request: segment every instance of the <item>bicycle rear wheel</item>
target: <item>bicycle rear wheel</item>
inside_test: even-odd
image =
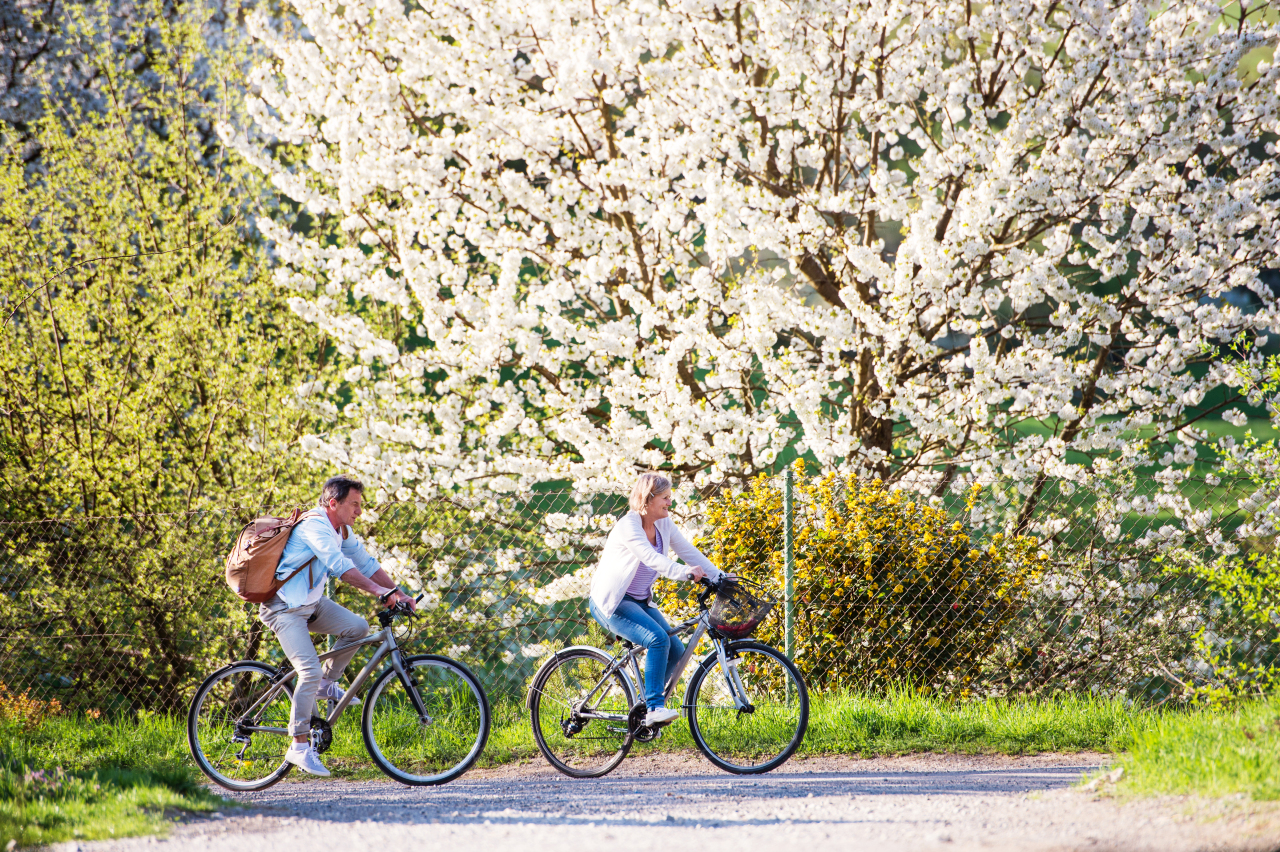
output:
[[[739,710],[734,700],[726,674],[721,670],[715,653],[704,659],[690,680],[686,694],[685,707],[695,743],[711,762],[722,769],[738,774],[754,774],[767,772],[783,764],[797,750],[807,728],[809,703],[807,689],[796,667],[785,655],[768,645],[753,641],[739,641],[726,646],[727,656],[736,667],[750,710]]]
[[[267,665],[251,661],[238,661],[210,675],[197,690],[188,713],[188,741],[196,765],[215,783],[234,791],[252,791],[266,789],[280,780],[293,768],[283,757],[292,742],[288,732],[293,690],[286,684],[268,701],[262,701],[271,687],[276,671]]]
[[[601,777],[614,769],[626,755],[631,743],[626,719],[635,701],[631,684],[621,672],[615,671],[605,680],[604,675],[612,659],[602,651],[592,648],[574,648],[559,652],[540,669],[531,685],[528,700],[534,737],[540,751],[555,768],[571,778]],[[591,718],[592,712],[620,716],[619,721]],[[594,690],[589,704],[583,704]]]
[[[404,784],[417,786],[443,784],[460,776],[478,759],[487,740],[491,722],[487,698],[478,680],[464,665],[447,657],[435,655],[415,655],[402,659],[409,679],[407,684],[390,666],[376,680],[370,690],[362,716],[362,730],[367,750],[378,767],[390,777]],[[411,688],[417,690],[428,718],[421,717],[409,692]]]

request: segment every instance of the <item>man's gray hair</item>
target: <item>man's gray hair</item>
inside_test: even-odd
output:
[[[671,489],[671,481],[660,473],[648,472],[640,475],[634,485],[629,498],[629,505],[632,510],[642,515],[646,514],[647,503],[654,496],[665,492]]]
[[[344,475],[338,475],[327,479],[322,488],[319,503],[320,507],[328,507],[330,499],[335,499],[340,503],[344,501],[353,489],[363,494],[364,488],[363,484],[352,477]]]

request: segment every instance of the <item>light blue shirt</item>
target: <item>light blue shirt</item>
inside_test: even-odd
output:
[[[336,578],[353,569],[370,578],[381,566],[365,549],[361,540],[348,530],[348,537],[344,539],[332,525],[323,509],[315,509],[293,528],[278,565],[276,575],[277,579],[284,579],[301,567],[303,568],[277,591],[277,596],[290,608],[301,606],[315,586],[322,585],[329,577]],[[314,558],[316,562],[307,568],[306,564]]]

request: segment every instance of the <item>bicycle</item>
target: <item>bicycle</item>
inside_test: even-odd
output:
[[[364,703],[361,726],[365,746],[374,763],[388,776],[407,785],[437,785],[456,779],[477,760],[487,740],[491,721],[489,703],[480,682],[463,664],[444,656],[431,654],[403,655],[391,627],[397,618],[414,615],[405,603],[377,613],[381,629],[353,644],[378,646],[372,657],[351,682],[341,701],[330,702],[327,717],[312,716],[312,743],[321,754],[332,745],[334,724],[384,660],[390,663],[374,680]],[[235,791],[260,791],[282,780],[294,766],[283,759],[292,739],[288,731],[296,671],[288,663],[277,669],[259,661],[241,660],[212,673],[197,689],[188,714],[188,741],[197,766],[215,783]],[[318,655],[322,661],[351,645],[347,644]]]
[[[764,643],[745,638],[773,605],[760,600],[750,614],[730,624],[725,615],[744,595],[743,582],[735,579],[715,584],[703,579],[704,590],[697,597],[700,614],[669,629],[670,636],[691,631],[683,656],[665,678],[664,699],[670,700],[703,635],[710,637],[713,648],[688,680],[682,708],[697,747],[717,767],[736,774],[763,774],[783,764],[798,747],[808,726],[808,688],[794,664],[780,651]],[[644,678],[638,660],[644,649],[616,636],[622,643],[622,652],[615,656],[592,646],[573,646],[554,653],[534,676],[527,698],[534,738],[541,753],[558,771],[575,778],[602,777],[621,763],[635,741],[650,742],[660,737],[664,726],[644,726],[646,704],[635,697],[642,693]],[[717,603],[709,608],[707,599],[716,594]],[[748,608],[738,606],[739,616]]]

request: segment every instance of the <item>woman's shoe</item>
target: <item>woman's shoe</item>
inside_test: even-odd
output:
[[[662,707],[658,707],[649,709],[644,719],[644,726],[652,726],[666,724],[671,722],[678,718],[680,714],[678,710]]]

